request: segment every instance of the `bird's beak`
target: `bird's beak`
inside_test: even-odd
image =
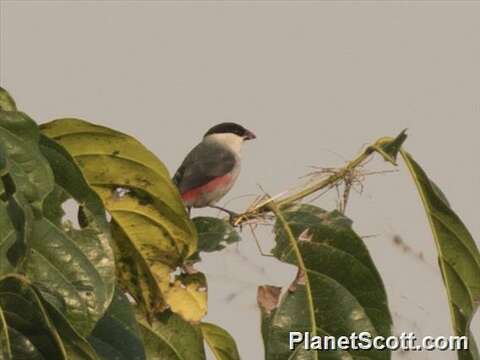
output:
[[[243,140],[252,140],[256,138],[255,134],[252,132],[248,130],[247,130],[243,138],[245,139]]]

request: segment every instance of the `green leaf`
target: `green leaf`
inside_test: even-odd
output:
[[[3,192],[0,195],[0,259],[4,259],[0,263],[0,275],[6,274],[13,270],[26,255],[28,245],[27,240],[31,226],[33,214],[30,206],[21,193],[17,192],[16,185],[14,180],[9,172],[10,168],[6,152],[2,144],[0,142],[0,183]]]
[[[9,163],[9,172],[15,183],[17,192],[21,193],[29,203],[31,203],[36,211],[41,211],[44,198],[53,190],[53,175],[48,163],[39,150],[39,139],[40,133],[34,121],[25,114],[20,112],[10,112],[0,110],[0,142],[3,146]]]
[[[73,325],[82,336],[88,335],[107,309],[113,296],[115,281],[115,270],[113,252],[110,242],[110,230],[101,201],[95,193],[89,188],[80,171],[66,151],[56,143],[43,137],[41,143],[41,150],[51,165],[55,178],[55,190],[49,196],[53,196],[56,201],[71,198],[81,205],[88,218],[88,226],[79,229],[61,219],[58,212],[54,212],[57,217],[51,217],[53,213],[47,209],[51,206],[57,207],[61,205],[48,199],[45,201],[47,217],[37,217],[32,226],[32,234],[29,240],[30,251],[23,265],[26,276],[37,285],[47,299],[57,297],[64,299],[62,303],[52,303]]]
[[[2,340],[2,346],[0,350],[1,359],[42,359],[97,360],[96,354],[87,342],[77,334],[71,326],[59,312],[43,299],[38,291],[25,277],[13,274],[2,278],[0,282],[0,309]]]
[[[28,247],[27,239],[30,229],[33,215],[39,216],[44,199],[54,186],[53,175],[47,160],[41,154],[38,143],[40,134],[34,121],[25,114],[18,112],[0,110],[0,247],[0,275],[4,275],[17,266],[25,255]]]
[[[438,254],[439,264],[448,297],[452,319],[452,323],[455,335],[469,337],[469,351],[458,351],[458,359],[463,360],[475,360],[480,359],[479,353],[470,330],[470,323],[480,303],[480,255],[477,247],[470,233],[457,214],[453,211],[445,197],[438,187],[431,181],[425,172],[407,151],[401,153],[416,185],[426,212],[433,234]]]
[[[8,325],[6,321],[5,317],[1,308],[0,309],[0,359],[3,360],[10,360],[11,358],[11,348],[9,336],[8,331]]]
[[[112,217],[117,258],[119,279],[121,283],[135,299],[149,317],[170,307],[166,300],[166,294],[170,288],[170,273],[183,263],[185,259],[196,251],[197,241],[195,229],[187,215],[179,194],[164,165],[138,141],[128,135],[100,126],[76,119],[61,119],[42,125],[42,132],[65,147],[80,166],[90,186],[99,194]]]
[[[200,261],[199,252],[213,252],[222,250],[228,245],[242,240],[235,228],[226,221],[218,218],[208,217],[194,217],[192,220],[196,228],[198,236],[198,247],[197,245],[198,252],[192,255],[189,260],[196,261]]]
[[[208,345],[212,351],[216,359],[217,360],[240,360],[240,356],[235,342],[231,335],[227,331],[220,327],[216,325],[210,323],[202,322],[200,326],[204,340]]]
[[[159,315],[149,324],[143,316],[139,315],[137,318],[139,322],[146,353],[149,360],[205,360],[205,354],[202,335],[199,328],[185,321],[179,316],[169,311],[166,311]]]
[[[77,330],[83,335],[88,334],[93,328],[96,321],[102,317],[112,298],[115,280],[115,271],[113,253],[110,243],[110,232],[102,202],[96,193],[91,190],[73,160],[63,148],[47,138],[42,137],[40,146],[40,135],[36,124],[24,114],[20,113],[0,111],[0,136],[2,141],[0,151],[1,178],[0,207],[0,270],[4,273],[15,270],[24,273],[28,280],[35,284],[49,301],[70,320]],[[61,219],[63,215],[62,204],[69,197],[81,204],[90,223],[83,229],[77,229]]]
[[[80,335],[62,314],[49,302],[42,297],[42,303],[48,314],[51,321],[58,333],[65,351],[68,360],[99,360],[99,359],[93,348],[84,337]]]
[[[18,275],[11,275],[0,279],[0,306],[2,333],[2,348],[0,353],[3,359],[47,359],[51,360],[60,359],[66,359],[67,354],[57,331],[49,318],[40,298],[26,278]]]
[[[6,90],[1,87],[0,88],[0,110],[9,111],[16,111],[16,105],[14,100],[11,96]]]
[[[368,332],[373,335],[389,336],[392,322],[387,303],[387,298],[382,281],[363,241],[351,228],[350,221],[337,211],[328,212],[310,205],[300,205],[282,212],[274,208],[277,218],[275,227],[276,235],[276,245],[272,252],[280,261],[299,266],[298,275],[283,297],[279,300],[280,290],[269,286],[260,288],[258,300],[262,315],[262,332],[267,360],[278,359],[352,359],[356,358],[379,359],[390,359],[390,352],[372,350],[367,352],[353,351],[349,352],[341,351],[330,352],[304,351],[302,345],[298,345],[293,352],[289,350],[289,331],[309,332],[313,336],[331,335],[336,337],[353,333]]]
[[[403,144],[407,138],[406,129],[404,129],[396,138],[391,141],[385,143],[381,146],[381,150],[390,157],[390,158],[393,164],[394,162],[395,164],[397,156],[400,151]]]
[[[90,343],[94,346],[98,354],[105,360],[142,360],[146,359],[144,348],[139,327],[136,320],[133,305],[131,305],[127,297],[121,290],[117,288],[115,294],[114,298],[108,310],[103,317],[97,324],[89,339]]]

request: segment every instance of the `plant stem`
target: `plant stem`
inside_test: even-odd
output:
[[[297,260],[297,265],[300,271],[302,271],[304,275],[306,297],[307,299],[307,304],[310,315],[310,321],[311,327],[310,332],[313,336],[317,336],[317,327],[315,313],[315,306],[312,293],[309,274],[304,262],[302,254],[297,241],[288,223],[279,209],[274,202],[270,204],[270,210],[274,213],[276,217],[280,222],[288,238]],[[317,354],[314,359],[318,359]]]
[[[327,187],[332,186],[343,179],[356,168],[366,161],[373,153],[378,152],[387,161],[396,166],[396,163],[394,158],[384,151],[384,146],[393,142],[396,139],[389,137],[384,137],[379,139],[374,143],[368,146],[355,158],[349,162],[348,162],[346,166],[340,169],[334,174],[322,180],[320,180],[286,197],[277,196],[271,197],[252,208],[237,216],[233,223],[236,227],[253,218],[272,211],[272,204],[279,209],[285,208],[318,191]]]

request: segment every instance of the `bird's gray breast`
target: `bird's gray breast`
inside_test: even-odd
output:
[[[238,176],[240,168],[240,160],[239,156],[221,144],[213,143],[201,142],[189,153],[176,173],[173,180],[177,185],[181,194],[202,186],[219,177],[230,175],[234,181]],[[233,185],[232,183],[229,188]]]

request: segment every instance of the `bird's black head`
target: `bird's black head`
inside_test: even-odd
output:
[[[242,126],[238,124],[231,122],[224,122],[226,123],[221,123],[210,128],[204,136],[216,134],[234,134],[238,136],[243,138],[245,140],[249,140],[257,138],[252,132],[246,129]]]

